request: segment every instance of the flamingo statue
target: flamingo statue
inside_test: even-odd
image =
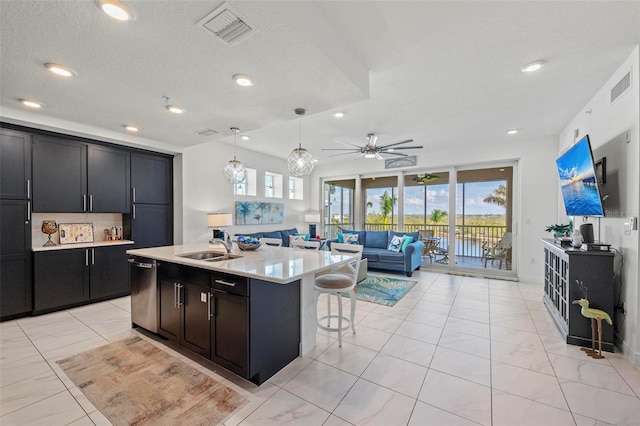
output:
[[[582,348],[589,356],[595,359],[601,359],[605,357],[602,354],[602,344],[601,340],[602,328],[602,320],[604,320],[610,325],[612,325],[612,321],[608,313],[602,310],[589,307],[589,300],[583,298],[578,300],[574,300],[571,304],[576,304],[581,306],[581,314],[585,317],[591,319],[592,339],[592,349]],[[595,323],[597,320],[598,338],[598,351],[595,350]]]

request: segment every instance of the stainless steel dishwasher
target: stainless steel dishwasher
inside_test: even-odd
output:
[[[129,269],[131,288],[131,315],[132,323],[155,333],[158,332],[157,276],[157,268],[159,264],[155,261],[157,260],[133,256],[128,259],[130,265]]]

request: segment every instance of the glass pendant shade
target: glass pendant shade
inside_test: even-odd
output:
[[[291,175],[297,177],[301,177],[310,174],[314,167],[314,163],[312,155],[304,148],[299,147],[294,149],[288,158],[288,169]]]
[[[243,164],[234,157],[234,159],[227,162],[223,170],[224,177],[227,182],[232,183],[240,183],[244,181],[246,177],[247,173],[246,169]]]

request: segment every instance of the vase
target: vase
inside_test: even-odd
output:
[[[579,230],[578,231],[577,229],[573,231],[572,236],[572,246],[577,248],[581,247],[583,240],[582,235]]]

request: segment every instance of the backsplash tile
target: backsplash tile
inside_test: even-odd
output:
[[[64,223],[92,223],[94,232],[94,242],[105,241],[107,236],[104,233],[104,229],[109,229],[113,226],[123,226],[122,214],[116,213],[32,213],[32,247],[40,247],[48,240],[48,236],[41,231],[42,223],[45,220],[55,220],[57,224]],[[60,244],[59,232],[51,235],[51,239],[55,244]]]

